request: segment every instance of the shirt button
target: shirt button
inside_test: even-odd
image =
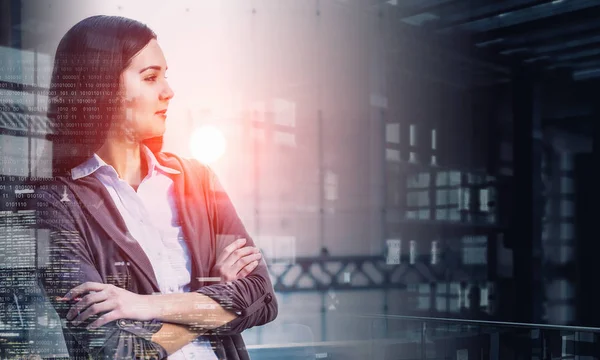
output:
[[[118,320],[118,326],[121,327],[125,327],[126,323],[127,322],[123,319],[119,319],[121,320]]]

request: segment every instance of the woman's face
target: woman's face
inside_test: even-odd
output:
[[[157,41],[153,38],[140,52],[133,57],[130,64],[123,72],[121,76],[121,89],[125,100],[124,105],[126,128],[131,131],[137,141],[162,136],[165,131],[166,112],[170,99],[175,95],[167,82],[165,74],[167,69],[165,57]]]

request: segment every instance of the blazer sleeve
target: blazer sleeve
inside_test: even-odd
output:
[[[39,279],[42,287],[61,320],[64,338],[71,358],[78,359],[165,359],[168,355],[166,350],[158,344],[151,341],[151,336],[163,326],[160,321],[133,321],[124,319],[109,323],[95,330],[87,330],[86,326],[99,317],[95,315],[79,326],[73,326],[71,322],[66,320],[66,315],[73,303],[61,299],[70,289],[84,282],[103,282],[101,277],[94,264],[94,260],[82,234],[84,228],[75,215],[79,206],[74,203],[62,203],[56,195],[49,192],[41,192],[36,206],[37,210],[36,222],[38,234],[45,233],[47,252],[44,266],[40,266]]]
[[[225,335],[238,334],[251,327],[267,324],[275,319],[278,313],[278,304],[265,260],[262,258],[257,266],[249,275],[244,278],[226,283],[212,284],[200,288],[198,292],[210,297],[225,308],[236,313],[238,317],[230,322],[218,328],[211,330],[208,334],[221,334]],[[212,209],[213,223],[217,236],[228,242],[221,246],[226,246],[236,240],[236,236],[227,236],[234,235],[247,238],[246,246],[255,246],[254,242],[246,230],[230,199],[212,170],[207,167],[208,175],[208,188],[207,197]]]

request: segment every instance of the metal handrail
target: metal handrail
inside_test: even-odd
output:
[[[365,314],[359,314],[358,317],[366,317],[393,320],[410,320],[432,322],[443,322],[464,323],[472,325],[506,326],[513,327],[517,327],[535,329],[555,330],[578,331],[583,331],[587,332],[600,333],[600,327],[592,327],[567,325],[545,324],[530,323],[497,321],[487,320],[479,320],[459,318],[451,318],[429,317],[418,316],[398,315]]]

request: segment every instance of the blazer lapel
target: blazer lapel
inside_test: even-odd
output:
[[[150,262],[144,251],[136,240],[130,234],[123,219],[111,198],[109,194],[100,181],[92,177],[79,178],[76,182],[70,181],[68,186],[72,187],[73,193],[82,208],[87,214],[88,218],[93,218],[97,225],[105,231],[110,239],[114,241],[127,255],[135,265],[139,267],[154,291],[160,292],[154,271]]]

